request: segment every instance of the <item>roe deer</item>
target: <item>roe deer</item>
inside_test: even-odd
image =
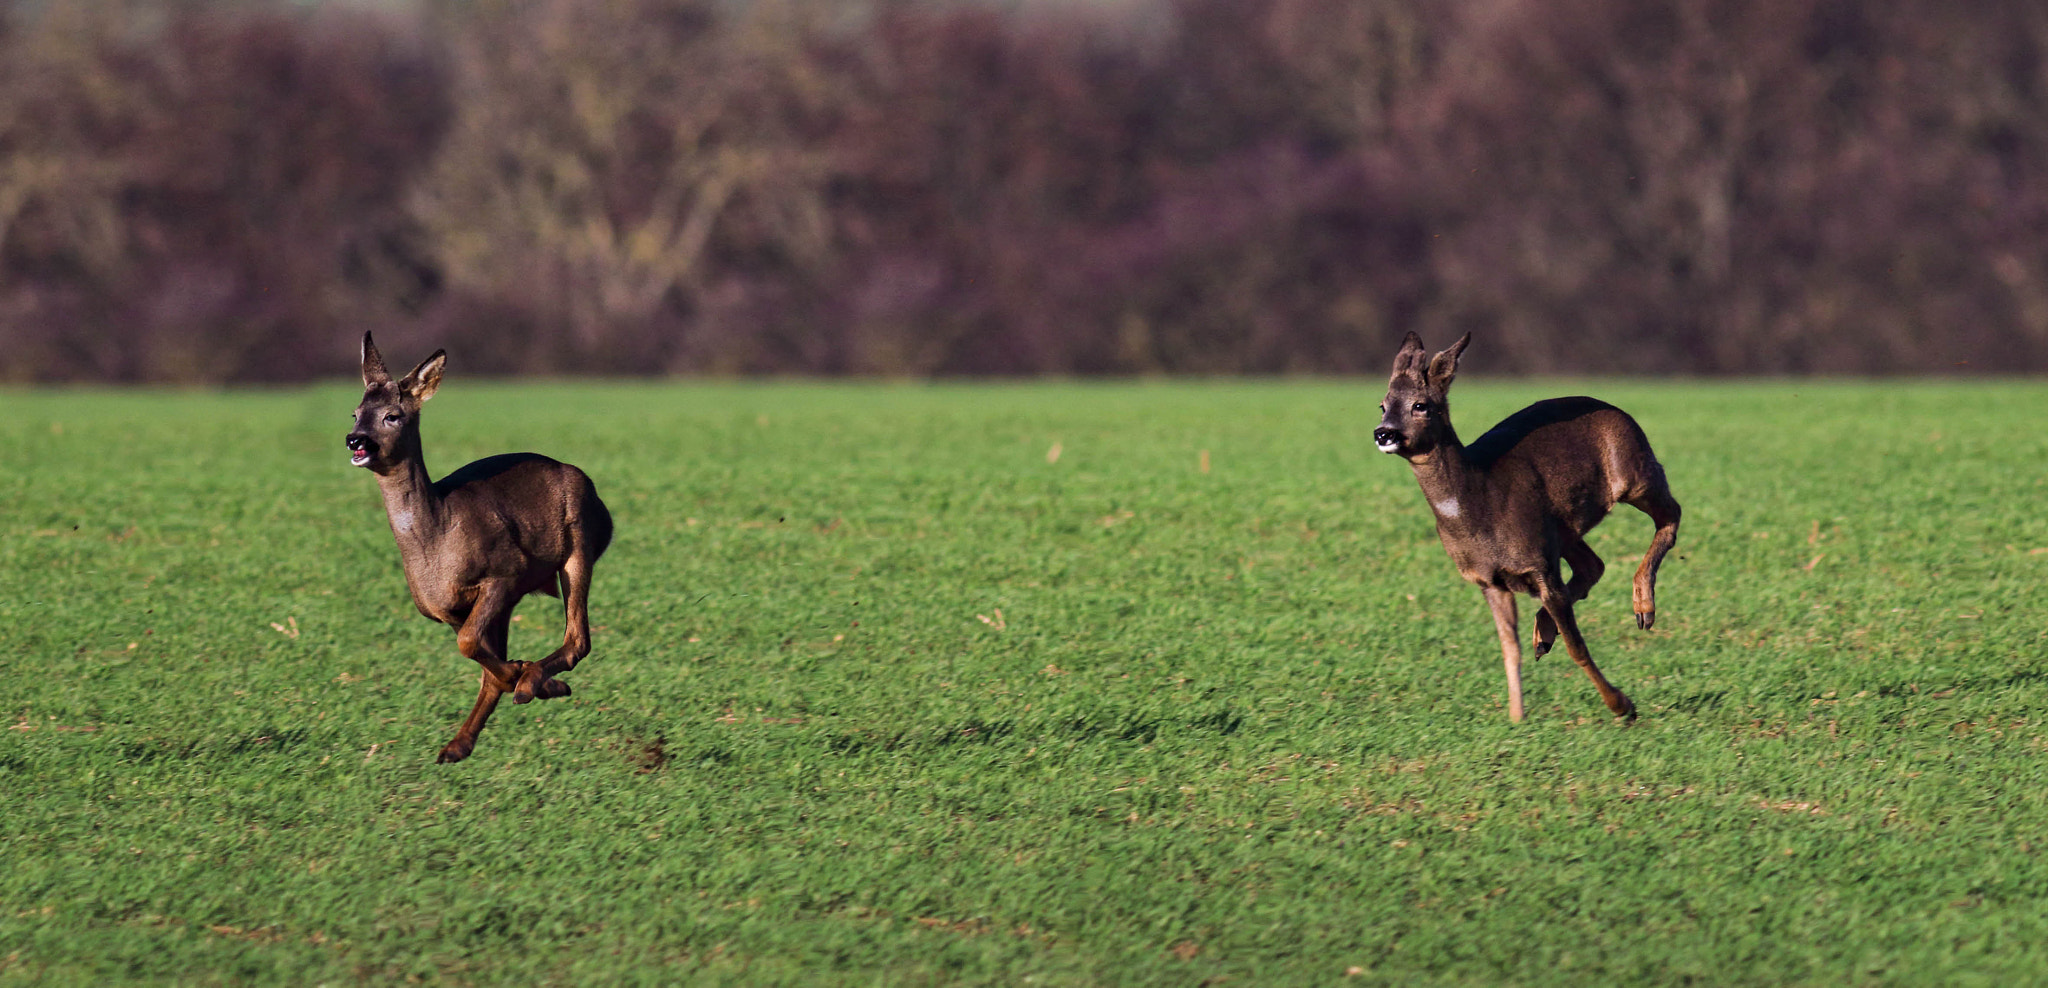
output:
[[[1633,580],[1633,608],[1638,626],[1647,631],[1655,621],[1654,586],[1659,564],[1674,544],[1681,513],[1643,431],[1626,412],[1587,396],[1539,401],[1506,418],[1468,447],[1461,444],[1450,422],[1446,397],[1470,334],[1428,360],[1421,339],[1410,332],[1397,353],[1374,441],[1380,451],[1406,458],[1433,511],[1440,539],[1463,578],[1482,587],[1494,617],[1504,657],[1511,722],[1524,719],[1515,592],[1533,595],[1541,604],[1532,648],[1541,657],[1560,634],[1572,659],[1587,673],[1607,707],[1618,716],[1634,720],[1634,704],[1603,677],[1585,646],[1572,609],[1603,575],[1604,565],[1583,538],[1618,503],[1630,504],[1649,515],[1656,531]],[[1560,559],[1572,567],[1569,583],[1561,578]]]
[[[515,703],[569,696],[570,687],[552,677],[575,667],[591,650],[587,608],[592,569],[612,537],[612,519],[589,478],[577,468],[534,453],[502,454],[478,460],[432,482],[423,461],[419,428],[420,407],[438,388],[447,355],[439,350],[394,384],[368,332],[361,347],[364,394],[346,443],[352,463],[376,474],[412,598],[421,614],[456,628],[459,651],[482,666],[480,693],[472,710],[437,760],[447,764],[467,757],[502,694],[510,691]],[[516,602],[534,591],[563,598],[567,627],[563,644],[540,662],[510,662],[506,656],[509,622]]]

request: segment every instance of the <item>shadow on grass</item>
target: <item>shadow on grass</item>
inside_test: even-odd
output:
[[[1099,742],[1110,741],[1141,745],[1152,744],[1173,725],[1161,718],[1098,719],[1081,717],[1048,723],[1035,730],[1021,729],[1015,720],[989,721],[975,719],[947,728],[891,733],[859,732],[840,735],[826,743],[829,750],[838,755],[854,755],[871,751],[889,752],[946,748],[960,745],[997,743],[1022,733],[1036,743],[1054,739]],[[1180,723],[1188,731],[1229,736],[1242,728],[1244,716],[1228,707],[1188,718]]]
[[[874,732],[859,732],[841,735],[827,742],[827,749],[837,755],[855,755],[867,752],[892,752],[941,748],[965,744],[988,744],[1009,736],[1016,730],[1014,721],[989,722],[976,719],[955,727],[920,731],[902,731],[889,734]]]
[[[1701,692],[1676,699],[1665,705],[1672,711],[1695,714],[1711,710],[1717,710],[1725,706],[1730,694],[1727,689]]]
[[[132,742],[122,746],[122,756],[126,761],[143,764],[187,760],[209,761],[271,754],[305,747],[310,737],[309,732],[301,727],[230,739],[201,739],[178,741],[161,739]]]

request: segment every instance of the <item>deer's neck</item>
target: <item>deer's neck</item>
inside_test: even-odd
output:
[[[1460,517],[1471,488],[1473,473],[1466,461],[1464,448],[1452,431],[1427,454],[1411,458],[1409,462],[1420,487],[1439,518],[1453,519]]]
[[[435,492],[422,457],[415,451],[378,479],[389,521],[402,555],[409,563],[414,554],[425,551],[443,534],[445,523],[442,500]]]

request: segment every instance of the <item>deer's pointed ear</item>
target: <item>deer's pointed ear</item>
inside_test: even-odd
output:
[[[1440,390],[1447,389],[1455,377],[1460,356],[1471,339],[1469,332],[1445,350],[1435,355],[1429,362],[1427,377],[1429,383]]]
[[[1393,375],[1398,377],[1405,374],[1420,375],[1423,371],[1426,358],[1426,350],[1419,336],[1411,330],[1406,335],[1402,344],[1396,355],[1393,366]]]
[[[374,387],[380,384],[388,384],[391,379],[382,357],[375,345],[371,333],[366,331],[362,344],[362,378],[366,388]]]
[[[437,351],[410,372],[398,385],[400,392],[417,403],[423,403],[434,394],[441,380],[446,360],[445,349]]]

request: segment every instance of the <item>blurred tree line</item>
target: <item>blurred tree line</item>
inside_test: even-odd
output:
[[[1482,332],[1492,370],[1703,374],[2048,370],[2048,5],[2023,0],[1158,0],[1010,7],[912,0],[424,0],[416,6],[119,0],[10,4],[0,18],[0,380],[261,381],[350,373],[360,329],[455,349],[468,369],[509,373],[912,374],[1382,372],[1401,333]]]

